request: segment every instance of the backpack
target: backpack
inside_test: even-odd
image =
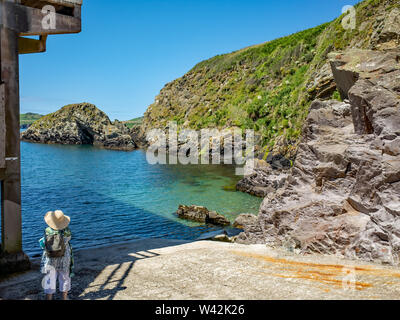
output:
[[[59,258],[64,256],[66,249],[66,247],[64,239],[64,235],[63,231],[54,231],[50,233],[46,232],[45,239],[45,250],[49,258]]]

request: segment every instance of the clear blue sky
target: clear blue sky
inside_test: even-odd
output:
[[[183,75],[199,62],[219,54],[231,52],[252,45],[261,43],[330,21],[340,15],[343,6],[356,4],[358,0],[219,0],[84,0],[82,13],[83,29],[81,34],[49,36],[46,53],[27,55],[22,55],[20,59],[21,95],[21,112],[36,112],[44,114],[52,112],[69,103],[90,102],[95,104],[109,115],[111,119],[127,120],[142,115],[165,84]]]

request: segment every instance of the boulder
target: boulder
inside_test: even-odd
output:
[[[214,211],[209,211],[208,216],[206,219],[206,223],[208,223],[216,225],[220,225],[225,226],[230,225],[230,221],[227,218],[220,214]]]
[[[312,103],[304,128],[296,159],[284,186],[267,195],[261,206],[257,222],[240,234],[237,241],[243,243],[263,243],[268,245],[285,247],[295,252],[308,253],[333,254],[352,258],[398,265],[400,250],[400,160],[399,153],[400,121],[399,115],[400,105],[400,96],[398,92],[398,64],[394,64],[400,52],[362,52],[353,50],[339,55],[344,64],[332,64],[337,85],[350,99],[346,102],[316,100]],[[351,79],[357,79],[352,86]],[[351,72],[351,78],[346,72]]]
[[[214,211],[209,211],[206,207],[198,206],[193,205],[191,206],[180,205],[176,213],[177,213],[178,217],[182,219],[190,220],[204,223],[217,225],[226,226],[230,225],[230,221],[222,215]]]
[[[199,206],[194,206],[196,205],[190,206],[180,205],[176,213],[177,213],[178,217],[182,219],[190,220],[205,223],[208,216],[209,211],[207,208]]]

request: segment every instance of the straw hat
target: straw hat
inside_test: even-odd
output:
[[[52,212],[54,211],[47,212],[44,218],[44,219],[48,226],[54,230],[62,230],[66,228],[69,225],[70,221],[70,217],[66,216],[61,210],[55,210],[57,211]]]

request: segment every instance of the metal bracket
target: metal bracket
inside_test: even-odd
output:
[[[18,38],[19,54],[25,54],[38,53],[45,52],[46,50],[47,35],[42,35],[44,36],[40,36],[38,40],[29,38],[21,37]]]

